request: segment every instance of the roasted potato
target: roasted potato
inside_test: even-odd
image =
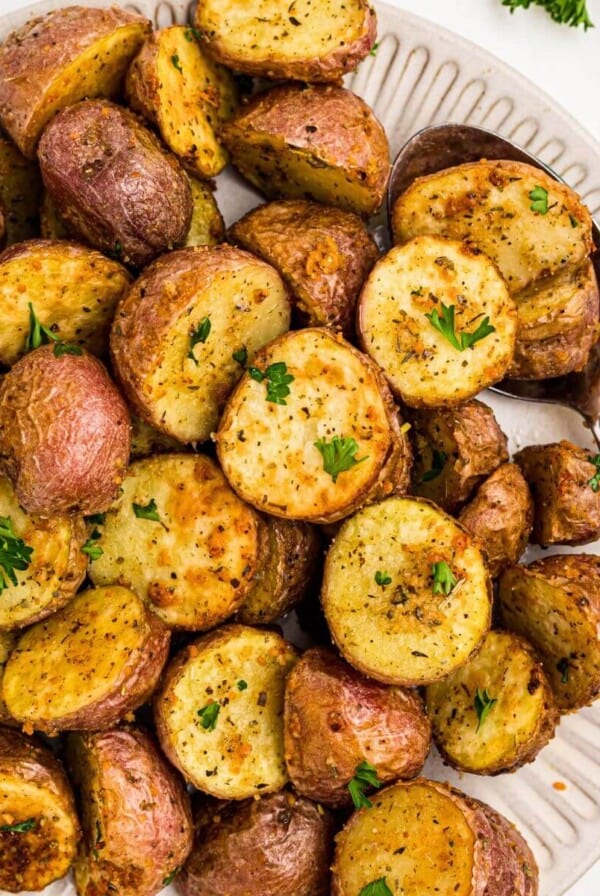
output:
[[[287,780],[283,743],[283,719],[285,679],[298,658],[295,648],[275,632],[231,623],[205,635],[181,651],[169,665],[154,700],[155,720],[159,741],[167,757],[193,786],[216,797],[224,799],[241,799],[280,790]]]
[[[16,632],[0,632],[0,725],[17,725],[16,721],[10,716],[2,697],[2,680],[4,673],[4,668],[12,650],[16,643]]]
[[[534,505],[529,488],[519,469],[515,464],[507,463],[499,467],[485,480],[469,503],[462,510],[458,518],[461,523],[473,536],[483,549],[491,575],[494,579],[509,566],[517,563],[526,547],[533,524]]]
[[[39,208],[42,191],[42,182],[37,162],[26,159],[10,141],[0,137],[0,203],[5,217],[6,246],[37,236],[39,231]]]
[[[426,692],[426,703],[436,745],[447,762],[454,767],[471,773],[492,775],[514,770],[524,764],[532,761],[553,736],[559,717],[551,686],[535,651],[525,639],[513,633],[504,631],[490,631],[484,639],[478,653],[465,664],[442,681],[429,685]]]
[[[176,440],[155,429],[131,412],[131,461],[154,455],[168,453],[178,453],[184,450],[182,445]]]
[[[189,180],[176,157],[166,151],[155,136],[143,126],[133,113],[106,100],[88,100],[76,104],[57,114],[46,128],[39,143],[38,155],[44,185],[60,218],[75,236],[126,264],[141,267],[166,250],[183,243],[189,230],[192,216],[192,196]]]
[[[95,896],[117,892],[123,896],[153,896],[160,891],[171,874],[182,865],[191,850],[193,829],[188,795],[179,776],[166,762],[148,735],[140,729],[125,727],[101,733],[70,735],[68,748],[72,777],[79,788],[84,836],[75,864],[74,873],[78,896]]]
[[[231,0],[205,0],[196,8],[195,23],[209,52],[217,59],[234,70],[273,79],[286,78],[310,82],[338,82],[344,74],[353,70],[372,48],[376,37],[376,15],[368,0],[351,0],[340,5],[333,0],[321,0],[317,15],[309,0],[296,0],[291,5],[285,0],[252,0],[241,5]]]
[[[477,395],[481,390],[503,378],[513,358],[517,323],[516,305],[494,263],[478,250],[458,241],[424,235],[392,248],[375,266],[365,282],[359,300],[357,324],[363,350],[382,368],[394,392],[407,406],[432,407],[457,405]]]
[[[71,239],[71,235],[65,223],[59,218],[54,205],[47,191],[43,191],[42,201],[39,212],[40,220],[40,234],[43,239],[50,240],[67,240]]]
[[[33,160],[39,138],[47,123],[61,110],[86,97],[113,96],[118,90],[129,63],[151,30],[151,23],[143,17],[115,6],[103,9],[80,6],[71,6],[51,11],[41,17],[31,19],[4,41],[0,50],[0,122],[25,156]]]
[[[348,339],[353,336],[356,305],[361,286],[379,256],[377,245],[358,216],[340,209],[302,200],[284,200],[259,206],[229,228],[228,238],[275,266],[290,289],[296,319],[305,326],[325,326],[341,330]]]
[[[410,415],[411,431],[415,448],[415,462],[413,470],[413,489],[415,494],[430,499],[449,512],[454,511],[468,501],[477,487],[496,469],[508,460],[507,438],[500,428],[491,409],[481,401],[473,400],[457,408],[442,408],[435,410],[412,411]]]
[[[245,251],[222,244],[218,247],[189,248],[170,253],[158,260],[141,275],[118,307],[111,332],[111,352],[116,373],[130,402],[142,418],[159,430],[185,443],[207,440],[215,430],[227,398],[244,369],[261,347],[289,329],[290,307],[286,287],[275,269]]]
[[[196,814],[194,848],[182,871],[175,880],[175,887],[180,896],[213,896],[217,893],[225,893],[229,896],[243,896],[255,890],[265,896],[329,896],[329,866],[333,844],[333,821],[329,813],[305,799],[285,791],[238,803],[204,802]]]
[[[275,87],[254,97],[221,129],[222,139],[230,153],[231,160],[240,173],[268,197],[312,199],[366,216],[373,214],[382,204],[390,169],[388,144],[385,132],[369,107],[355,94],[339,86],[316,86],[284,85]]]
[[[100,361],[80,348],[58,342],[36,349],[18,361],[4,377],[0,385],[0,457],[3,470],[12,482],[19,502],[27,512],[47,515],[83,513],[90,514],[105,511],[116,495],[128,461],[130,445],[130,427],[127,407]]]
[[[526,566],[516,566],[507,570],[500,580],[499,596],[502,619],[506,627],[521,634],[531,642],[543,661],[545,670],[553,688],[557,704],[564,713],[590,704],[600,693],[600,558],[594,555],[574,554],[550,556]]]
[[[120,586],[110,586],[81,592],[68,605],[48,619],[31,626],[19,639],[7,662],[2,683],[2,695],[9,713],[26,728],[52,734],[65,730],[101,730],[110,727],[146,701],[154,689],[168,653],[170,634],[163,624],[134,593]]]
[[[42,889],[53,881],[65,876],[75,857],[79,828],[71,788],[62,767],[48,748],[14,731],[0,728],[0,889],[13,893]]]
[[[567,441],[556,443],[525,447],[514,456],[514,460],[519,466],[532,492],[534,501],[534,522],[531,541],[540,545],[561,544],[581,545],[596,540],[600,535],[600,457]]]
[[[218,207],[212,190],[209,184],[203,182],[194,177],[189,177],[190,182],[193,206],[191,222],[184,245],[188,247],[202,246],[206,245],[211,246],[216,245],[223,241],[225,236],[225,228],[223,219]]]
[[[195,29],[178,24],[155,32],[147,40],[129,68],[126,83],[127,103],[157,127],[164,142],[191,173],[207,178],[217,175],[227,164],[227,156],[217,137],[219,126],[233,115],[237,106],[237,91],[232,74],[209,57],[196,38]]]
[[[359,772],[362,764],[368,763],[380,783],[413,777],[421,771],[430,747],[431,729],[420,697],[411,690],[384,686],[361,676],[329,649],[319,647],[307,651],[292,670],[286,683],[284,721],[285,754],[289,777],[296,791],[312,799],[334,807],[356,804],[360,796],[348,785],[360,783]]]
[[[393,497],[361,510],[344,523],[327,553],[321,593],[322,604],[332,637],[345,659],[359,671],[382,683],[411,686],[426,684],[443,678],[465,663],[478,648],[490,625],[491,607],[491,582],[481,551],[462,526],[430,502],[412,498]]]

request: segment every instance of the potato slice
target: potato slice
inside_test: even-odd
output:
[[[216,202],[213,191],[210,186],[194,177],[189,177],[190,182],[193,206],[191,223],[184,245],[188,247],[203,246],[212,246],[223,242],[225,235],[225,228],[223,219]]]
[[[151,23],[141,16],[115,6],[107,9],[73,6],[54,10],[41,17],[31,19],[7,38],[0,49],[0,122],[25,156],[34,159],[38,140],[47,122],[59,111],[85,97],[112,96],[117,93],[129,63],[151,30]]]
[[[287,781],[283,744],[283,720],[285,679],[298,658],[296,649],[275,632],[231,623],[205,635],[180,652],[168,667],[154,702],[156,728],[163,751],[189,782],[202,791],[223,799],[239,799],[280,790]]]
[[[38,163],[25,158],[9,139],[0,138],[0,204],[4,212],[7,246],[39,235],[39,208],[42,191],[42,184]]]
[[[331,545],[326,559],[321,598],[332,637],[346,660],[357,669],[375,680],[390,684],[416,686],[439,680],[464,664],[479,646],[490,625],[491,605],[491,583],[481,552],[464,529],[435,505],[423,500],[393,497],[361,510],[344,523]]]
[[[109,727],[146,701],[153,691],[167,657],[170,635],[156,615],[150,612],[133,592],[117,585],[81,592],[71,603],[47,620],[34,625],[21,636],[7,663],[2,684],[2,694],[10,714],[25,726],[51,734],[64,730],[97,730]]]

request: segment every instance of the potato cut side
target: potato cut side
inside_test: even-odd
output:
[[[390,684],[419,685],[439,680],[464,664],[479,646],[490,625],[491,591],[489,576],[481,553],[465,530],[436,506],[423,500],[393,497],[364,509],[345,522],[333,542],[326,559],[321,598],[333,639],[348,663],[374,679]]]
[[[225,228],[223,219],[210,186],[194,177],[190,177],[190,182],[193,206],[191,224],[184,245],[188,247],[203,246],[213,246],[223,242],[225,235]]]
[[[530,644],[511,632],[491,631],[486,636],[477,655],[442,681],[429,685],[426,695],[427,707],[436,744],[450,765],[465,771],[482,774],[496,774],[512,770],[532,760],[553,736],[559,716],[551,688],[540,661]]]
[[[262,524],[257,514],[237,497],[214,462],[203,455],[170,454],[141,460],[131,465],[122,484],[119,499],[96,530],[99,537],[93,542],[103,553],[90,563],[90,576],[95,585],[109,585],[115,581],[133,589],[167,625],[188,630],[204,630],[224,621],[238,608],[252,587],[254,575],[263,559],[263,539]]]
[[[16,724],[9,714],[2,696],[2,681],[4,673],[4,669],[10,655],[16,643],[17,637],[16,632],[0,632],[0,725],[12,725]]]
[[[48,619],[29,628],[20,638],[6,665],[2,688],[8,711],[16,719],[29,727],[52,734],[62,730],[94,730],[109,727],[145,701],[153,690],[167,656],[170,635],[155,615],[150,613],[134,593],[123,587],[111,586],[81,592],[68,606]]]
[[[21,154],[11,141],[0,138],[0,205],[5,215],[6,243],[9,246],[38,235],[39,223],[39,208],[42,191],[41,177],[37,163],[27,159]]]
[[[44,191],[41,206],[39,211],[40,219],[40,234],[43,239],[50,240],[68,240],[72,238],[66,225],[59,217],[54,204],[47,191]]]
[[[168,668],[162,685],[155,699],[155,720],[161,745],[168,758],[196,788],[223,799],[239,799],[280,790],[287,781],[283,742],[283,717],[285,678],[297,659],[296,649],[275,632],[234,624],[217,630],[196,641],[178,655]]]
[[[394,392],[409,406],[424,407],[445,406],[464,402],[503,377],[513,357],[516,334],[517,315],[516,306],[494,264],[484,255],[459,242],[438,237],[420,236],[399,247],[395,247],[377,263],[364,285],[359,303],[358,324],[362,347],[383,369]],[[468,335],[480,333],[481,337],[471,344]]]

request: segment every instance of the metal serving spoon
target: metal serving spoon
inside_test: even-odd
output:
[[[389,222],[395,200],[415,179],[455,165],[486,159],[510,160],[528,163],[543,170],[557,181],[563,181],[554,171],[540,160],[515,144],[495,133],[478,127],[458,124],[446,124],[426,128],[417,133],[402,147],[393,164],[387,192],[387,209]],[[600,449],[600,342],[592,350],[588,363],[581,372],[544,380],[533,381],[506,379],[491,389],[508,397],[522,400],[558,404],[571,408],[580,414]],[[597,247],[591,259],[600,280],[600,253]],[[600,248],[600,229],[594,221],[593,236],[595,246]]]

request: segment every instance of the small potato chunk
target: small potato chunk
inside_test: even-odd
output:
[[[40,890],[67,873],[75,857],[79,830],[72,791],[62,767],[48,748],[14,731],[0,728],[0,888],[11,893]]]
[[[252,98],[222,129],[222,138],[230,153],[232,162],[245,177],[268,197],[312,199],[366,216],[372,215],[382,204],[390,170],[388,142],[384,130],[367,104],[352,92],[339,86],[311,86],[285,85],[273,88]]]
[[[241,502],[229,486],[218,466],[206,456],[189,454],[169,454],[141,460],[131,465],[123,481],[119,498],[98,526],[93,544],[102,554],[91,562],[89,574],[95,585],[109,585],[116,582],[133,589],[168,626],[193,631],[212,628],[232,615],[252,589],[254,574],[268,555],[263,524],[254,510]]]
[[[416,499],[394,497],[361,510],[343,524],[327,553],[321,599],[332,637],[345,659],[359,671],[378,681],[389,684],[415,686],[439,680],[464,664],[477,649],[490,626],[491,606],[491,584],[482,554],[463,527],[430,502]]]
[[[430,499],[447,511],[452,512],[469,500],[476,488],[496,469],[508,460],[507,438],[498,425],[491,408],[475,399],[457,408],[441,408],[434,411],[417,411],[410,414],[415,447],[415,464],[413,472],[414,494]]]
[[[145,420],[159,430],[185,443],[207,440],[217,427],[226,400],[244,369],[260,348],[288,330],[291,312],[286,287],[275,269],[249,253],[226,245],[216,247],[189,248],[170,253],[158,260],[139,277],[117,309],[111,333],[111,352],[116,371],[129,401]]]
[[[153,691],[168,654],[170,635],[156,615],[150,612],[134,593],[119,585],[80,592],[66,607],[46,620],[31,627],[21,636],[6,665],[2,688],[2,693],[9,713],[24,725],[51,735],[64,730],[100,730],[110,727],[145,702]]]
[[[277,269],[290,289],[296,317],[305,326],[325,326],[341,330],[348,339],[353,335],[357,297],[363,282],[379,256],[377,245],[358,216],[340,209],[302,200],[286,200],[258,206],[229,229],[230,239],[262,258]]]
[[[43,239],[52,240],[69,240],[71,237],[68,228],[63,221],[59,218],[54,205],[47,191],[43,191],[43,196],[41,206],[39,211],[40,219],[40,234]]]
[[[360,769],[361,764],[368,762],[380,782],[413,777],[421,771],[430,747],[431,729],[420,698],[416,693],[407,689],[387,687],[365,678],[341,660],[329,649],[319,647],[306,651],[289,675],[286,686],[284,723],[286,762],[291,781],[296,791],[312,799],[333,807],[350,806],[353,798],[348,786]]]
[[[600,693],[600,560],[596,555],[575,554],[550,556],[526,566],[515,566],[505,572],[500,581],[499,597],[502,619],[506,627],[521,634],[531,642],[543,661],[545,670],[554,691],[556,701],[561,711],[568,712],[590,704]]]
[[[166,250],[183,243],[189,230],[192,216],[192,196],[189,180],[176,157],[166,151],[158,140],[133,113],[106,100],[89,100],[78,103],[59,113],[46,128],[40,141],[38,153],[44,185],[59,216],[75,236],[126,264],[141,267]]]
[[[12,726],[17,724],[8,711],[2,695],[2,681],[4,674],[4,669],[11,652],[15,646],[17,637],[15,632],[0,632],[0,725],[8,725]]]
[[[363,350],[381,366],[394,392],[407,405],[415,407],[436,407],[460,404],[478,394],[481,390],[503,378],[512,360],[516,336],[517,314],[516,305],[496,267],[484,254],[464,243],[439,237],[421,236],[394,248],[377,263],[362,289],[358,312],[358,328]]]
[[[245,896],[252,891],[265,896],[329,896],[329,865],[333,849],[333,820],[330,814],[302,797],[284,791],[239,803],[204,802],[196,814],[196,831],[193,851],[175,882],[175,887],[180,896],[213,896],[224,892],[229,896]]]
[[[283,742],[284,681],[297,659],[296,649],[275,632],[234,624],[219,628],[197,640],[180,652],[168,667],[154,702],[156,728],[162,749],[172,763],[194,787],[221,799],[241,799],[280,790],[287,781]]]
[[[124,896],[155,896],[173,872],[181,866],[191,850],[193,830],[189,797],[178,774],[168,765],[149,736],[143,731],[130,726],[101,733],[70,735],[68,747],[72,776],[80,789],[84,838],[75,863],[74,874],[78,896],[94,896],[116,892]]]
[[[0,204],[4,213],[7,246],[37,236],[39,231],[39,208],[42,191],[42,184],[38,163],[25,158],[11,141],[0,137]]]
[[[531,762],[554,735],[559,716],[551,687],[538,657],[531,646],[524,638],[509,632],[491,631],[486,636],[478,653],[463,666],[442,681],[429,685],[426,692],[427,709],[437,747],[451,766],[471,773],[493,775],[514,770],[526,763]]]
[[[214,246],[224,241],[225,235],[225,225],[210,185],[190,176],[190,182],[193,206],[192,217],[187,236],[184,243],[185,247],[206,246]]]
[[[169,453],[178,453],[182,451],[182,445],[176,440],[155,429],[134,414],[131,414],[131,461],[136,460],[153,455]]]
[[[126,97],[131,108],[142,113],[157,128],[164,142],[190,172],[201,177],[210,178],[217,175],[227,164],[227,156],[217,137],[218,128],[233,115],[237,106],[237,93],[234,79],[229,71],[213,62],[198,42],[192,28],[178,24],[153,33],[147,40],[129,68],[126,84]]]
[[[64,352],[60,343],[43,346],[21,358],[4,377],[0,386],[0,454],[4,471],[13,484],[18,501],[27,512],[50,516],[60,514],[97,513],[106,510],[116,495],[128,461],[130,446],[130,425],[127,407],[100,361],[76,347],[78,353]]]
[[[517,465],[508,463],[499,467],[484,481],[471,501],[461,512],[458,518],[462,524],[473,536],[483,549],[491,575],[494,579],[509,566],[517,563],[526,547],[532,529],[534,509],[532,497],[526,482]]]

